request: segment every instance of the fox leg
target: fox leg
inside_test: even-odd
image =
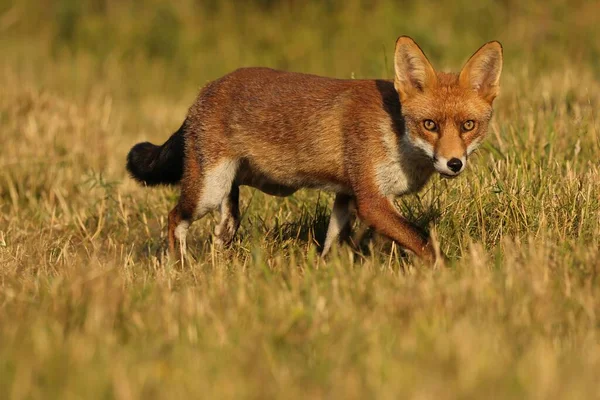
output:
[[[436,255],[431,242],[424,238],[421,233],[404,218],[398,212],[390,199],[382,195],[376,194],[369,194],[369,195],[357,198],[357,209],[359,218],[379,232],[385,235],[396,242],[401,246],[409,250],[425,261],[432,264],[436,261]]]
[[[226,246],[231,244],[240,224],[239,205],[239,187],[235,184],[233,184],[229,193],[221,202],[221,220],[215,229],[215,235],[217,236],[216,243],[221,246]]]
[[[325,257],[330,250],[333,244],[339,236],[340,241],[344,240],[345,236],[349,236],[349,232],[344,232],[347,234],[340,236],[343,231],[349,231],[352,213],[351,211],[353,200],[351,196],[344,194],[337,194],[334,203],[329,223],[326,237],[321,256]]]
[[[237,160],[221,159],[220,161],[202,169],[203,173],[197,183],[194,175],[199,175],[199,169],[195,168],[195,173],[183,177],[181,197],[178,204],[169,214],[168,240],[170,254],[176,255],[176,244],[179,243],[180,257],[185,256],[186,235],[191,223],[217,208],[227,201],[233,188],[233,183],[238,165]],[[234,215],[233,211],[237,210],[237,205],[229,212]]]
[[[168,244],[169,254],[172,256],[176,256],[176,252],[177,244],[179,244],[179,253],[182,258],[185,255],[187,231],[192,221],[190,217],[183,217],[191,214],[182,212],[182,205],[181,200],[171,211],[168,216]]]

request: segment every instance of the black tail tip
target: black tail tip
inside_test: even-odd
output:
[[[156,158],[156,152],[159,151],[160,147],[148,142],[142,142],[144,143],[139,143],[132,147],[127,156],[126,168],[132,178],[142,184],[149,185],[155,185],[159,183],[153,181],[153,165]]]
[[[183,172],[183,146],[181,136],[173,135],[163,146],[157,146],[148,142],[138,143],[128,152],[126,167],[133,179],[144,185],[150,186],[163,185],[174,185],[179,183],[182,178]]]

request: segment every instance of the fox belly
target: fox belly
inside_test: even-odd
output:
[[[320,173],[313,171],[305,172],[298,168],[290,168],[290,164],[286,164],[284,168],[277,165],[272,165],[267,168],[262,169],[258,166],[245,160],[240,165],[236,178],[236,184],[241,185],[250,186],[271,195],[283,197],[289,196],[298,190],[304,188],[323,190],[330,192],[350,194],[351,192],[350,188],[337,177],[329,175],[326,170]]]

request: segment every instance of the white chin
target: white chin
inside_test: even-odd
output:
[[[460,174],[461,173],[451,174],[446,174],[448,173],[438,171],[441,176],[446,179],[453,179],[457,178]]]

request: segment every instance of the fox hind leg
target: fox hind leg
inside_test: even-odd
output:
[[[336,239],[344,240],[350,233],[350,224],[352,217],[353,198],[351,196],[344,194],[337,194],[334,203],[329,223],[326,237],[321,256],[324,257],[327,255]]]
[[[203,168],[203,173],[199,185],[192,182],[186,186],[185,175],[180,199],[176,207],[170,212],[168,234],[169,250],[172,255],[176,255],[177,243],[179,244],[179,250],[181,259],[185,255],[186,235],[191,223],[224,204],[227,211],[222,215],[229,216],[225,220],[225,226],[235,226],[234,233],[239,219],[239,208],[236,201],[240,196],[236,185],[234,196],[229,196],[234,189],[233,185],[238,165],[237,161],[229,159],[223,159],[209,168]]]
[[[189,227],[193,221],[193,209],[190,209],[189,202],[186,202],[183,192],[178,203],[170,212],[168,218],[168,244],[169,254],[174,257],[178,254],[180,259],[183,259],[186,253],[186,238]]]

